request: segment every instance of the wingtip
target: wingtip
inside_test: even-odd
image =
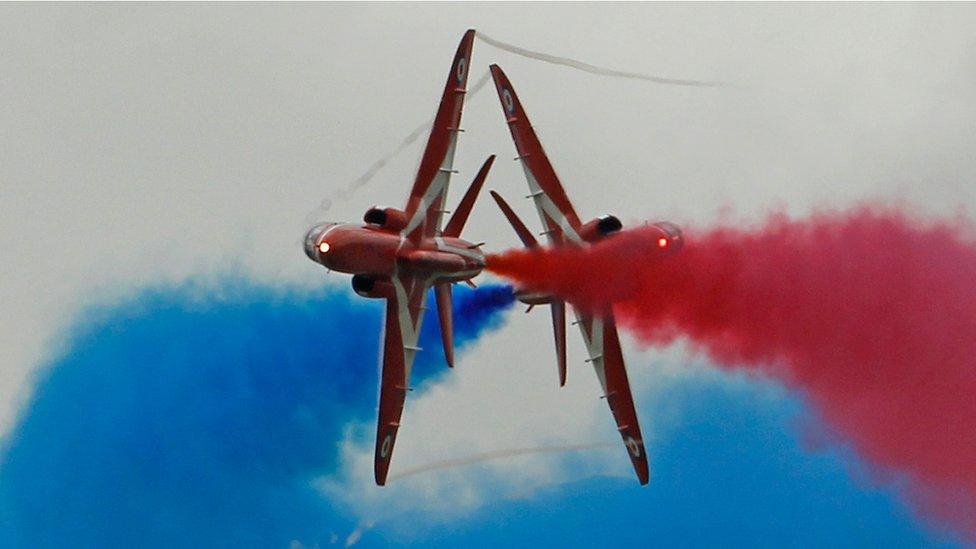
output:
[[[470,29],[465,32],[460,41],[456,55],[470,58],[471,52],[473,48],[475,33],[474,29]]]
[[[642,449],[641,458],[635,464],[635,468],[640,485],[643,486],[647,485],[649,481],[649,466],[647,461],[646,450],[642,443],[641,445],[641,451]]]
[[[377,486],[385,486],[387,479],[387,470],[382,469],[378,462],[374,472],[374,479]]]

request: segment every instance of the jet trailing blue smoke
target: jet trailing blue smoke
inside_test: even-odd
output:
[[[2,448],[0,467],[0,539],[5,547],[80,546],[221,546],[286,547],[293,538],[327,545],[334,534],[352,531],[356,519],[333,509],[309,484],[312,479],[336,470],[337,448],[344,426],[355,420],[371,421],[375,415],[382,304],[326,289],[312,296],[238,283],[221,285],[220,297],[203,297],[195,287],[148,291],[122,306],[86,312],[68,345],[66,353],[41,371],[31,399]],[[510,287],[485,286],[476,290],[455,287],[455,341],[460,350],[503,320],[501,314],[514,303]],[[446,370],[440,346],[435,307],[430,306],[421,338],[429,351],[419,354],[414,376],[417,382]]]

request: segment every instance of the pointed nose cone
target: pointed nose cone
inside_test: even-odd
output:
[[[304,238],[304,246],[303,246],[306,256],[313,261],[317,261],[315,246],[315,242],[318,236],[321,232],[321,226],[314,226],[307,231]]]
[[[664,251],[671,253],[677,253],[683,246],[683,234],[680,228],[675,224],[668,222],[659,222],[655,225],[665,233],[658,241],[658,247]]]
[[[304,250],[307,257],[316,263],[320,263],[319,248],[318,249],[320,237],[327,228],[336,224],[334,223],[323,223],[312,227],[306,232],[304,239]]]

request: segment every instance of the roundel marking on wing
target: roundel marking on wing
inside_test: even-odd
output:
[[[458,83],[462,82],[466,73],[467,62],[465,57],[460,57],[457,63],[456,70],[456,78]]]
[[[386,435],[381,445],[380,452],[381,458],[386,459],[389,455],[391,449],[392,443],[392,433]]]
[[[515,108],[514,100],[510,90],[506,88],[502,93],[502,99],[507,112],[510,114],[514,114]]]
[[[640,444],[631,436],[627,436],[625,439],[625,443],[627,447],[630,454],[635,458],[639,458],[641,454]]]

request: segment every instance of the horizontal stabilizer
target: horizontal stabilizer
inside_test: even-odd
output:
[[[522,221],[517,216],[505,200],[496,192],[492,190],[489,192],[525,246],[529,248],[534,248],[538,246],[538,242]]]
[[[478,195],[482,187],[490,169],[495,159],[495,155],[491,155],[483,164],[444,230],[442,235],[450,237],[459,237],[468,218]]]

